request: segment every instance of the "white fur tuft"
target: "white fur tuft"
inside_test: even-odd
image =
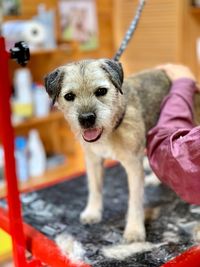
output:
[[[75,240],[72,236],[65,233],[63,234],[61,234],[56,237],[56,243],[57,245],[60,249],[63,255],[67,256],[72,262],[78,262],[84,260],[85,251],[81,243]]]
[[[200,225],[198,222],[197,225],[194,227],[193,232],[193,238],[198,244],[200,241]]]
[[[154,248],[158,247],[164,244],[165,243],[159,244],[155,244],[148,242],[136,242],[134,243],[128,244],[112,245],[114,246],[103,247],[102,250],[103,255],[107,258],[113,258],[117,260],[122,260],[134,254],[143,252],[150,251]]]

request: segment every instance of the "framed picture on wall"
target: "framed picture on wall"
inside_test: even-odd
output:
[[[63,41],[78,41],[80,44],[80,50],[89,50],[97,48],[98,44],[98,27],[96,9],[96,4],[95,0],[59,0],[59,7],[60,39]]]
[[[3,16],[4,15],[8,16],[13,15],[18,15],[20,12],[20,0],[0,0],[0,9],[2,9]]]

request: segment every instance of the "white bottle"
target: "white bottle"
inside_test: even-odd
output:
[[[14,77],[15,97],[13,103],[14,113],[20,118],[28,118],[32,116],[33,111],[33,107],[32,82],[32,78],[30,70],[27,68],[20,68],[15,71],[14,76]]]
[[[16,172],[18,180],[22,182],[26,182],[29,178],[28,168],[27,151],[27,142],[25,138],[21,136],[17,136],[15,140],[15,152],[16,168]]]
[[[45,36],[46,37],[45,44],[45,48],[48,49],[54,49],[56,48],[55,27],[55,11],[53,10],[48,10],[46,9],[46,5],[42,3],[38,5],[38,14],[34,19],[42,24],[45,28],[46,33]]]
[[[46,168],[46,155],[44,147],[40,138],[37,130],[31,130],[29,133],[28,142],[27,147],[29,155],[28,161],[29,173],[31,177],[34,177],[42,175],[45,172]]]
[[[15,71],[14,76],[14,85],[16,92],[16,97],[19,102],[24,103],[32,103],[32,78],[30,70],[27,68],[19,68]]]
[[[51,103],[47,93],[43,85],[37,84],[34,87],[33,93],[34,107],[34,114],[36,117],[40,117],[47,116],[49,114],[50,110],[50,105]]]

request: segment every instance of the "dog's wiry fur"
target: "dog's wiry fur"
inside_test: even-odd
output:
[[[168,92],[170,87],[170,81],[163,71],[157,70],[151,70],[140,73],[123,80],[123,71],[120,63],[106,59],[101,59],[97,60],[85,60],[68,64],[59,68],[47,75],[45,79],[46,89],[50,96],[57,104],[59,109],[62,110],[72,129],[84,148],[88,180],[89,195],[87,204],[85,209],[81,214],[80,218],[83,223],[96,223],[101,221],[102,213],[103,160],[108,157],[120,161],[124,167],[128,176],[129,194],[129,198],[127,218],[124,234],[125,240],[129,242],[134,241],[143,241],[145,238],[144,217],[143,212],[143,181],[144,177],[142,163],[145,141],[146,132],[155,125],[159,115],[161,101]],[[84,132],[85,128],[80,125],[79,115],[90,113],[95,114],[96,118],[93,128],[101,129],[101,135],[97,141],[91,143],[84,140]],[[102,96],[96,96],[95,91],[99,88],[107,88],[107,93]],[[74,101],[67,101],[64,96],[68,93],[73,93],[75,97]]]

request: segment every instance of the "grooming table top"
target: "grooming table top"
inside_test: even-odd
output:
[[[200,218],[200,208],[196,206],[188,204],[182,201],[170,190],[161,184],[148,184],[151,174],[149,170],[146,171],[145,201],[144,201],[147,219],[146,218],[147,241],[161,245],[148,252],[137,253],[123,260],[118,260],[105,258],[102,253],[101,248],[119,243],[124,230],[127,205],[128,192],[126,175],[124,169],[119,165],[107,169],[105,174],[104,195],[104,208],[103,219],[101,223],[93,225],[80,225],[79,220],[80,212],[84,209],[87,195],[86,177],[84,175],[71,180],[63,181],[51,186],[31,192],[21,194],[21,199],[23,206],[23,211],[24,221],[52,240],[58,235],[63,232],[71,235],[82,244],[86,252],[85,258],[95,267],[125,266],[136,267],[158,267],[196,243],[193,240],[193,230]],[[6,200],[0,200],[0,207],[6,208]]]

